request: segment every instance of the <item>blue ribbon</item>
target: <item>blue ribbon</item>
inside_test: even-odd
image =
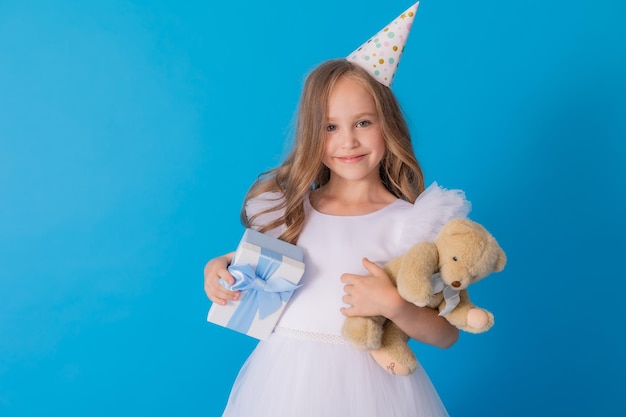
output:
[[[249,264],[228,266],[228,270],[235,279],[235,284],[226,288],[235,291],[247,291],[226,326],[232,329],[244,333],[248,331],[258,311],[260,320],[265,318],[280,308],[283,302],[288,301],[293,291],[300,287],[281,277],[276,277],[269,279],[275,272],[282,262],[282,255],[261,247],[261,254],[256,269]]]
[[[432,294],[436,294],[443,291],[444,300],[446,301],[446,305],[445,309],[440,312],[438,316],[442,316],[447,314],[455,308],[459,304],[460,300],[460,290],[457,290],[450,286],[446,284],[440,274],[441,273],[436,273],[431,276]]]

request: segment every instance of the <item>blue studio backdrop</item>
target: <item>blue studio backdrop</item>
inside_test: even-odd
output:
[[[210,304],[202,289],[202,268],[209,258],[233,250],[242,232],[239,213],[243,196],[257,174],[278,164],[288,147],[301,86],[306,73],[323,60],[345,56],[411,4],[404,0],[319,0],[314,2],[258,1],[0,0],[0,416],[219,416],[237,372],[257,342],[204,321]],[[465,190],[474,207],[471,216],[493,232],[509,256],[507,268],[472,287],[474,302],[495,312],[496,326],[483,335],[462,334],[458,343],[447,351],[411,342],[452,416],[626,416],[622,394],[626,392],[621,301],[625,223],[626,99],[626,1],[548,0],[541,2],[423,0],[393,87],[406,113],[427,181]]]

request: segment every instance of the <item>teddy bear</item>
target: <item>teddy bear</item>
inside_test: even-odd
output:
[[[434,242],[420,242],[414,245],[404,254],[386,263],[383,268],[397,288],[401,297],[417,306],[434,308],[453,325],[461,330],[473,333],[481,333],[490,329],[494,322],[493,314],[487,310],[476,306],[471,302],[467,290],[468,286],[495,272],[503,271],[506,263],[506,255],[492,235],[479,223],[463,218],[455,218],[446,223],[437,235]],[[406,375],[413,372],[417,366],[417,359],[408,345],[409,337],[392,322],[382,317],[350,317],[345,319],[342,329],[343,336],[357,348],[369,350],[373,358],[390,373],[398,375]]]

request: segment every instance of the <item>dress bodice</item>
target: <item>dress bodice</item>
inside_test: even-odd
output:
[[[340,311],[342,306],[343,284],[340,279],[343,273],[363,274],[367,273],[361,262],[364,257],[380,265],[402,254],[414,243],[424,240],[433,240],[440,228],[451,218],[465,216],[470,208],[461,191],[445,190],[433,183],[414,204],[398,199],[385,207],[369,214],[354,216],[335,216],[322,213],[314,209],[307,198],[304,203],[305,223],[297,243],[304,251],[305,272],[300,282],[303,286],[295,291],[276,326],[304,332],[339,336],[344,319]],[[275,195],[265,200],[261,196],[247,207],[249,215],[268,206],[262,201],[276,201]],[[273,231],[276,236],[281,231]]]

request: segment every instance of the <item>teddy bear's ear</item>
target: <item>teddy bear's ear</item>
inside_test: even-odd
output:
[[[477,224],[468,219],[456,218],[451,220],[444,226],[444,230],[446,235],[450,235],[463,234],[470,233],[476,230]]]

